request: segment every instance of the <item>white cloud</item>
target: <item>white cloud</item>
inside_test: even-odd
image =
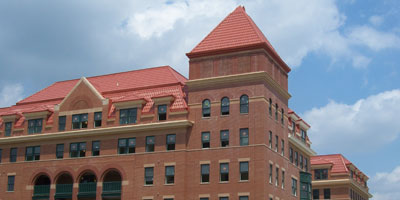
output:
[[[370,17],[369,20],[370,23],[375,26],[378,26],[382,24],[384,20],[383,16],[375,15],[374,15]]]
[[[23,99],[23,92],[24,90],[21,84],[10,84],[3,86],[3,87],[0,92],[0,108],[3,107],[7,107],[13,105],[18,101],[22,99]]]
[[[373,199],[371,200],[387,200],[400,199],[400,166],[397,166],[393,171],[389,172],[381,172],[376,174],[369,182],[370,188],[373,188],[374,192],[373,193]]]
[[[352,43],[359,45],[364,45],[375,51],[377,51],[388,48],[399,48],[400,46],[400,38],[396,35],[392,33],[385,32],[379,31],[371,27],[367,26],[357,26],[359,27],[354,27],[351,31],[349,35],[349,38]]]
[[[304,113],[304,118],[312,127],[309,132],[310,137],[313,142],[313,147],[320,153],[337,153],[338,147],[340,147],[340,153],[349,154],[355,152],[371,152],[395,140],[400,135],[400,126],[398,126],[398,115],[400,112],[400,90],[393,90],[384,92],[361,99],[353,104],[345,104],[332,101],[325,106],[320,108],[315,108]]]

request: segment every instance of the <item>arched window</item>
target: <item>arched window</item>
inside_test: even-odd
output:
[[[272,100],[273,99],[269,98],[269,115],[272,116]]]
[[[202,102],[202,113],[203,117],[210,117],[211,109],[211,107],[210,100],[206,99]]]
[[[275,104],[275,120],[278,120],[278,104]]]
[[[281,112],[282,115],[281,116],[281,123],[284,124],[284,110],[282,107]]]
[[[248,113],[249,111],[249,100],[247,95],[242,95],[240,98],[240,113]]]
[[[229,99],[228,97],[224,97],[223,99],[222,97],[221,104],[221,115],[229,115],[229,106],[230,104]]]

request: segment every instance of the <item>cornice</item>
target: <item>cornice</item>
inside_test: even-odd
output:
[[[317,153],[309,147],[307,146],[301,141],[290,134],[289,135],[289,142],[304,152],[309,156],[313,156],[317,155]]]
[[[368,191],[368,190],[362,187],[358,184],[352,180],[347,178],[348,179],[343,179],[325,180],[313,180],[312,182],[312,186],[330,186],[343,185],[347,185],[351,186],[356,189],[360,192],[366,195],[368,195],[369,198],[372,198],[372,196]]]
[[[64,139],[83,137],[118,134],[128,132],[130,133],[142,131],[149,131],[166,129],[179,128],[186,128],[192,126],[194,122],[187,120],[181,120],[177,121],[171,121],[154,123],[144,124],[129,125],[113,127],[101,128],[81,130],[70,131],[51,133],[38,134],[30,135],[18,136],[12,137],[0,138],[0,144],[8,144],[29,142],[49,140]]]

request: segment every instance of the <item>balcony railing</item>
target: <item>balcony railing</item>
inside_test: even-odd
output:
[[[37,199],[34,197],[49,197],[50,191],[50,185],[36,185],[34,186],[33,199]]]
[[[80,183],[79,186],[79,190],[78,197],[91,197],[96,196],[97,182],[91,182],[87,183]]]
[[[115,181],[113,182],[103,182],[103,191],[102,196],[120,196],[121,194],[121,188],[122,186],[121,181]]]
[[[56,184],[56,189],[55,198],[72,198],[73,184]]]

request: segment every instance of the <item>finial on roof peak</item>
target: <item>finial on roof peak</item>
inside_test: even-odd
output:
[[[234,10],[237,11],[244,11],[245,13],[245,7],[241,5],[240,5]]]

